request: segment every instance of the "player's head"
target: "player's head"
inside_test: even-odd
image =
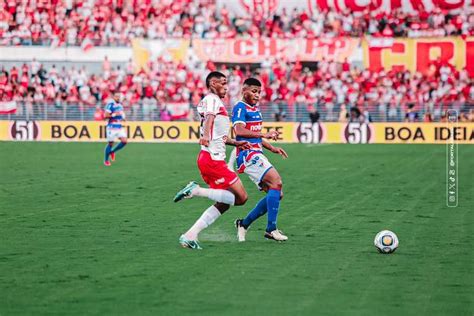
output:
[[[244,81],[242,90],[243,98],[244,102],[245,102],[250,105],[255,105],[259,102],[261,93],[261,89],[262,85],[260,81],[258,79],[254,78],[248,78]]]
[[[115,92],[113,95],[113,100],[118,103],[120,103],[122,100],[122,94],[119,92]]]
[[[207,77],[206,78],[206,87],[213,93],[217,95],[221,98],[225,97],[228,89],[227,84],[227,80],[226,76],[222,73],[217,71],[212,71],[214,72],[209,73]]]

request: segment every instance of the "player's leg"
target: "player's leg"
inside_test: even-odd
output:
[[[105,149],[104,165],[109,166],[110,166],[110,163],[109,158],[112,151],[113,146],[114,142],[113,141],[109,141]]]
[[[107,127],[106,130],[106,136],[108,144],[107,145],[105,149],[104,165],[109,166],[111,165],[109,159],[111,154],[115,139],[116,139],[116,130],[112,128]]]
[[[234,222],[237,229],[237,235],[239,242],[245,241],[247,231],[251,223],[263,215],[267,212],[267,201],[266,197],[263,197],[247,215],[244,219],[238,219]]]
[[[263,154],[257,154],[252,157],[244,162],[244,171],[249,177],[258,187],[261,190],[266,188],[266,185],[262,182],[264,178],[273,168],[273,167]],[[252,223],[254,221],[267,212],[267,197],[263,197],[256,205],[247,215],[244,219],[237,219],[235,223],[237,230],[238,241],[245,241],[247,230]]]
[[[268,238],[273,237],[272,239],[281,240],[286,240],[287,238],[281,234],[281,232],[276,229],[276,220],[278,212],[281,196],[282,183],[280,175],[277,171],[266,158],[264,155],[256,155],[246,162],[244,171],[259,188],[267,193],[265,197],[260,200],[253,209],[249,212],[245,218],[236,220],[237,233],[239,241],[245,241],[245,236],[248,228],[254,221],[266,213],[268,213],[268,223],[265,236]]]
[[[229,209],[230,205],[225,203],[216,203],[205,211],[202,215],[190,229],[183,235],[185,240],[197,240],[199,233],[204,229],[211,225],[219,217]],[[228,192],[233,194],[234,198],[234,202],[232,205],[243,205],[247,201],[248,197],[247,193],[242,183],[238,177],[235,182],[227,188]]]
[[[127,139],[125,130],[122,128],[120,131],[118,136],[119,136],[120,143],[115,146],[116,147],[112,149],[111,156],[112,161],[116,160],[115,159],[115,153],[120,150],[124,148],[127,144]]]
[[[236,160],[236,148],[234,148],[231,153],[229,157],[229,159],[227,165],[230,170],[234,171],[234,168]]]
[[[230,208],[230,205],[225,203],[220,203],[218,202],[206,209],[199,219],[198,219],[188,231],[180,237],[179,241],[182,246],[193,249],[202,249],[198,242],[198,236],[201,231],[208,227],[212,224],[224,213]],[[228,189],[235,197],[235,205],[243,205],[247,201],[248,197],[244,187],[239,178],[238,181],[234,182]]]
[[[227,189],[223,189],[205,188],[199,186],[196,182],[192,181],[184,188],[175,195],[174,201],[177,202],[184,198],[199,197],[203,197],[208,198],[218,203],[221,203],[229,205],[244,205],[248,198],[248,196],[239,178],[235,178],[237,179]]]
[[[210,226],[222,214],[229,209],[230,205],[246,203],[247,195],[240,180],[236,174],[228,169],[224,161],[212,161],[208,155],[205,153],[199,155],[198,162],[198,166],[204,181],[212,188],[208,189],[199,187],[195,182],[192,182],[175,196],[175,201],[182,199],[183,197],[200,196],[220,201],[206,209],[201,216],[186,233],[181,236],[179,240],[180,244],[184,247],[195,249],[202,249],[197,241],[199,233],[204,229]],[[222,201],[227,199],[227,203]]]
[[[216,202],[231,205],[235,205],[235,195],[231,192],[227,190],[223,189],[205,188],[199,186],[196,182],[192,181],[176,194],[174,198],[174,202],[180,201],[184,198],[200,197],[204,197]]]
[[[262,181],[268,189],[266,197],[267,205],[267,226],[266,230],[265,237],[269,239],[273,239],[279,241],[285,241],[288,239],[287,236],[283,235],[281,231],[277,229],[277,219],[280,205],[280,201],[282,197],[282,181],[280,176],[276,169],[272,168],[266,173],[262,179]]]
[[[220,203],[216,203],[207,209],[203,213],[187,232],[182,235],[179,240],[180,244],[184,247],[194,249],[201,249],[203,248],[199,245],[198,238],[200,232],[215,222],[224,212],[228,210],[230,206],[227,204]]]
[[[240,236],[239,240],[244,242],[244,238],[241,238],[241,236],[245,235],[246,231],[252,223],[260,217],[267,213],[267,196],[264,196],[256,205],[247,215],[244,219],[237,219],[235,223],[237,228],[241,227],[241,228],[245,229],[245,232],[240,232],[238,235]],[[269,187],[266,182],[261,182],[259,186],[260,186],[261,190],[268,194]],[[283,198],[283,191],[281,191],[280,200]]]
[[[248,199],[248,195],[242,183],[239,178],[236,179],[238,180],[234,182],[227,190],[233,193],[235,197],[235,203],[232,205],[241,206],[239,205],[244,205]]]
[[[195,223],[184,235],[187,239],[194,240],[198,240],[198,234],[204,229],[211,225],[213,222],[230,208],[230,205],[222,203],[216,203],[208,208]]]

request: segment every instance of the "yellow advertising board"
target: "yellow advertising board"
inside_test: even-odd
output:
[[[319,138],[319,143],[337,143],[360,144],[376,143],[377,144],[445,144],[448,140],[453,139],[460,144],[474,144],[474,123],[462,123],[452,124],[448,127],[446,123],[406,123],[398,122],[396,123],[372,123],[368,124],[352,123],[324,123],[316,124],[319,128],[312,127],[312,131],[318,130],[319,136],[312,139],[313,143],[317,143]],[[306,143],[306,138],[297,135],[295,142]],[[295,123],[295,125],[302,126],[310,123]],[[299,130],[300,126],[295,128]]]
[[[278,141],[285,143],[302,143],[306,144],[333,143],[366,144],[370,143],[389,144],[443,144],[452,138],[460,144],[474,144],[474,123],[459,123],[449,127],[444,123],[372,123],[368,124],[352,123],[320,123],[271,122],[264,124],[263,131],[277,130],[281,134]],[[106,127],[103,122],[85,121],[0,121],[0,140],[7,141],[67,141],[90,142],[106,142]],[[130,142],[169,142],[176,143],[197,142],[199,138],[199,122],[128,122],[125,128]]]
[[[449,128],[446,123],[378,123],[376,124],[370,124],[373,126],[374,136],[372,142],[375,143],[401,143],[420,144],[424,143],[435,144],[444,144],[449,140],[453,138],[458,144],[474,144],[474,123],[458,123],[454,128],[451,122]]]
[[[0,121],[0,140],[23,141],[65,141],[94,142],[106,140],[106,127],[103,122],[87,121]],[[199,122],[127,122],[125,128],[130,142],[196,142],[199,138]],[[269,123],[264,125],[263,131],[276,130],[281,133],[278,141],[287,142],[293,142],[293,134],[294,123]]]

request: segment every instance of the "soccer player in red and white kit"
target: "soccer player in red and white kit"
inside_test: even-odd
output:
[[[199,104],[197,108],[201,118],[201,133],[199,142],[201,146],[201,150],[198,156],[197,164],[203,179],[210,188],[203,188],[193,181],[175,195],[174,201],[177,202],[183,199],[197,196],[209,198],[217,203],[208,208],[188,231],[179,237],[179,243],[184,247],[192,249],[202,249],[198,242],[198,234],[213,223],[219,216],[229,209],[230,205],[243,205],[247,200],[247,193],[236,173],[227,168],[226,160],[226,144],[238,147],[243,150],[251,148],[247,141],[237,141],[229,138],[230,120],[223,101],[227,92],[227,79],[225,75],[219,72],[211,72],[206,79],[206,86],[210,92]]]

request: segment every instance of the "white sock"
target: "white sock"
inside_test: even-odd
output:
[[[236,158],[236,149],[234,148],[231,153],[227,164],[228,168],[232,171],[234,171],[234,169]]]
[[[208,208],[195,223],[185,234],[185,237],[190,240],[197,240],[198,234],[203,230],[212,224],[221,214],[215,206],[213,205]]]
[[[231,192],[226,190],[220,189],[210,189],[198,187],[192,191],[192,196],[206,197],[214,201],[230,205],[234,205],[235,201],[235,195]]]

